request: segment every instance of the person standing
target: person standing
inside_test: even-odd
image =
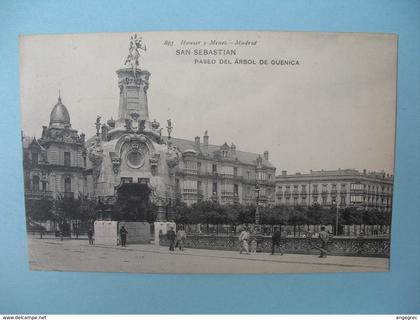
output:
[[[177,232],[176,238],[178,247],[179,247],[180,252],[181,251],[185,250],[184,249],[186,238],[186,233],[182,225]]]
[[[243,249],[248,255],[250,254],[249,251],[248,242],[249,238],[249,234],[246,228],[244,228],[244,229],[241,233],[239,237],[240,249],[240,254],[242,254]]]
[[[321,247],[319,248],[320,252],[320,254],[319,258],[326,258],[327,256],[327,249],[326,251],[328,241],[329,239],[329,234],[325,231],[325,227],[322,226],[319,235],[319,237],[321,241]]]
[[[93,232],[92,228],[89,228],[87,233],[89,241],[89,244],[92,245],[93,245]]]
[[[176,236],[175,232],[173,228],[174,227],[170,227],[170,229],[167,233],[167,237],[169,241],[170,247],[169,245],[169,250],[172,251],[174,251],[174,247]]]
[[[281,243],[281,239],[282,233],[281,235],[281,230],[277,229],[276,229],[273,234],[272,237],[272,242],[271,255],[274,255],[276,245],[279,249],[282,256],[284,253]]]
[[[250,237],[250,252],[252,253],[256,253],[257,249],[257,238],[255,233],[253,233]]]
[[[128,232],[123,225],[120,230],[121,246],[124,247],[126,246],[126,241]]]

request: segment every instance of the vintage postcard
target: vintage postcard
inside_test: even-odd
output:
[[[280,273],[388,271],[390,254],[396,102],[397,35],[386,34],[290,32],[147,32],[20,36],[22,148],[29,265],[31,270],[84,271],[158,273]]]

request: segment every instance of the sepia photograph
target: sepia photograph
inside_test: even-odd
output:
[[[29,270],[189,274],[260,274],[338,272],[385,272],[390,270],[390,253],[394,166],[397,64],[397,36],[393,34],[369,33],[271,32],[242,31],[194,32],[168,32],[99,33],[20,36],[20,89],[25,211]]]

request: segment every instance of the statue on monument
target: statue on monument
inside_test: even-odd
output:
[[[137,34],[133,35],[135,36],[131,36],[129,50],[129,52],[125,62],[124,65],[130,65],[133,70],[133,71],[135,77],[136,68],[139,66],[140,50],[146,51],[146,47],[144,43],[142,41],[142,37],[137,37]]]

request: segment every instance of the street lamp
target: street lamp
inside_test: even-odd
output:
[[[256,226],[259,226],[260,219],[259,208],[259,204],[260,188],[258,184],[257,183],[255,187],[256,203],[255,221]]]
[[[338,206],[335,199],[334,201],[333,199],[332,204],[332,205],[336,207],[336,227],[335,234],[337,237],[338,233],[338,225],[339,213]]]

